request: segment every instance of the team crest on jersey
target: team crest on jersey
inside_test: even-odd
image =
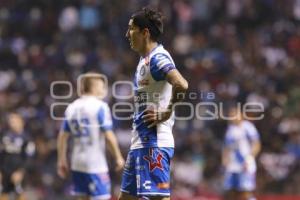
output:
[[[141,68],[140,73],[141,76],[144,76],[146,71],[146,66],[144,64]]]
[[[152,148],[150,148],[149,151],[149,155],[147,156],[143,156],[143,159],[147,161],[149,165],[149,169],[151,173],[153,171],[157,168],[161,170],[163,170],[163,166],[162,162],[163,156],[160,151],[154,153]]]

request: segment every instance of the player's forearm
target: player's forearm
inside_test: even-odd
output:
[[[58,139],[57,144],[58,160],[59,161],[63,161],[64,163],[67,159],[66,157],[67,151],[67,140],[68,138],[66,134],[62,133],[60,133]]]
[[[252,147],[252,155],[255,157],[258,155],[261,149],[261,145],[260,142],[255,142]]]
[[[168,108],[171,109],[172,109],[173,105],[183,100],[185,96],[185,94],[188,88],[188,82],[183,78],[177,80],[171,85],[173,86],[172,91],[172,95]]]
[[[168,73],[166,78],[168,82],[172,85],[172,97],[168,109],[172,108],[174,104],[178,102],[183,100],[186,92],[188,88],[188,83],[184,78],[179,72],[179,71],[175,69],[176,70],[172,70]]]
[[[229,157],[229,150],[226,148],[224,148],[222,152],[222,165],[225,166],[227,165]]]
[[[117,140],[114,134],[110,131],[106,133],[106,141],[108,149],[115,159],[122,159],[122,155],[120,150],[119,147]]]

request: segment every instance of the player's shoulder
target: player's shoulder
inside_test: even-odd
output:
[[[78,103],[79,98],[77,99],[76,99],[70,103],[68,105],[65,111],[65,114],[67,114],[71,112],[73,109],[74,111],[74,109]]]
[[[107,106],[107,103],[105,102],[104,101],[92,96],[83,96],[78,98],[69,104],[66,109],[66,114],[67,114],[76,110],[79,108],[84,108],[82,107],[89,109],[87,110],[93,109],[91,110],[96,110],[103,106]]]
[[[229,123],[226,129],[226,135],[232,134],[233,130],[235,129],[235,125],[234,125],[230,123],[230,125]]]
[[[171,58],[170,53],[162,46],[164,45],[159,44],[150,54],[150,60],[157,59]]]
[[[255,126],[253,122],[247,120],[243,120],[242,124],[243,122],[243,126],[250,128],[255,128]]]

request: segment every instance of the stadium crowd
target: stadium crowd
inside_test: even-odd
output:
[[[7,130],[7,115],[11,112],[19,112],[24,117],[26,134],[36,143],[36,153],[27,168],[26,190],[31,199],[64,199],[70,188],[69,183],[58,178],[56,171],[56,140],[61,121],[53,119],[51,113],[54,103],[67,103],[76,97],[76,79],[83,72],[94,71],[106,74],[109,84],[109,93],[106,99],[112,107],[117,102],[132,102],[132,99],[124,100],[112,96],[113,83],[121,80],[132,81],[138,57],[130,48],[125,36],[130,14],[149,3],[163,12],[166,24],[162,43],[171,53],[179,70],[189,82],[189,93],[197,93],[196,98],[186,97],[186,101],[195,105],[200,102],[214,102],[225,107],[233,102],[258,102],[264,105],[264,119],[254,121],[262,140],[262,151],[258,157],[257,193],[300,194],[300,188],[300,64],[300,0],[176,0],[154,1],[138,0],[51,0],[0,0],[0,136]],[[222,193],[222,170],[220,159],[223,137],[227,122],[221,119],[209,120],[201,120],[194,116],[191,120],[177,120],[174,130],[176,145],[174,162],[172,187],[174,196],[190,199],[198,195],[213,195]],[[131,120],[120,120],[114,119],[114,127],[124,154],[128,151],[130,140]],[[70,81],[74,87],[70,98],[61,99],[53,97],[69,94],[70,89],[62,84],[55,85],[51,94],[51,84],[55,81]],[[112,171],[114,194],[119,192],[120,176]],[[121,84],[115,88],[118,94],[130,94],[130,88]],[[59,116],[63,114],[64,106],[54,106],[52,115]],[[185,116],[189,114],[189,109],[178,107],[178,115]],[[214,99],[208,98],[207,93],[214,93]]]

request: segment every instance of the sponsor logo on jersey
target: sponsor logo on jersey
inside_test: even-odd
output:
[[[146,71],[146,67],[147,66],[143,65],[140,70],[140,75],[143,76],[144,76]]]
[[[141,80],[137,83],[141,86],[145,86],[149,85],[149,80],[147,79],[142,79],[144,80]]]

